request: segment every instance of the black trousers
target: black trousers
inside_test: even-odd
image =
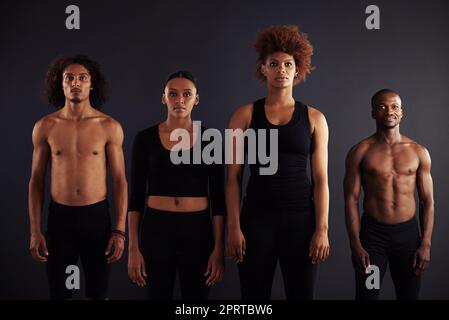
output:
[[[413,261],[415,252],[419,247],[421,241],[417,219],[415,217],[408,221],[397,224],[387,224],[381,223],[366,215],[363,215],[361,223],[360,239],[363,247],[370,256],[370,264],[378,267],[380,274],[380,284],[381,284],[388,265],[390,266],[390,270],[396,293],[397,299],[402,300],[416,300],[419,296],[421,277],[415,275],[413,268]],[[366,274],[356,271],[356,300],[373,300],[378,299],[380,288],[367,289],[366,281],[370,274]]]
[[[209,210],[194,212],[170,212],[147,207],[141,227],[141,251],[145,261],[147,276],[147,288],[150,299],[161,300],[173,300],[173,293],[175,277],[178,271],[182,297],[187,300],[208,298],[209,289],[206,285],[206,274],[208,260],[214,246],[212,221]]]
[[[46,238],[49,254],[46,266],[51,299],[72,299],[72,291],[67,288],[66,281],[71,274],[66,272],[66,268],[70,265],[77,265],[77,260],[81,258],[85,279],[85,296],[90,299],[107,299],[109,268],[105,252],[110,236],[110,222],[109,207],[107,199],[93,204],[82,206],[69,206],[51,202],[49,206],[49,211]]]
[[[273,279],[277,261],[279,261],[284,283],[286,299],[313,299],[317,268],[311,262],[309,255],[310,241],[315,229],[315,216],[313,211],[281,212],[272,212],[263,214],[243,209],[241,216],[241,228],[246,240],[246,252],[243,262],[238,264],[242,299],[259,299],[266,300],[270,299]]]

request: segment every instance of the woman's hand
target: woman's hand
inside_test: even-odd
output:
[[[145,262],[143,257],[139,249],[135,248],[129,250],[128,259],[128,274],[131,280],[135,283],[140,286],[145,286],[146,284],[145,278],[147,278],[145,267]]]
[[[207,286],[214,286],[217,282],[221,280],[224,274],[224,253],[222,248],[216,247],[212,252],[209,258],[206,272],[203,276],[207,276],[206,283]]]
[[[246,241],[244,236],[240,228],[237,228],[233,229],[228,229],[227,242],[227,256],[232,259],[237,263],[242,262],[245,254],[246,248]]]
[[[329,243],[327,231],[321,230],[316,230],[313,235],[310,244],[309,253],[309,257],[311,257],[313,265],[314,264],[320,263],[325,261],[329,255],[330,248]]]

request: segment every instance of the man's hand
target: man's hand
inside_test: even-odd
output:
[[[110,239],[105,253],[106,256],[110,254],[112,247],[114,247],[114,250],[112,255],[108,257],[107,262],[108,263],[113,263],[119,260],[121,257],[124,250],[124,244],[125,240],[123,236],[115,233],[111,233]]]
[[[325,261],[329,255],[330,247],[328,238],[327,231],[315,231],[312,237],[310,244],[309,253],[309,257],[311,257],[313,265],[314,264],[320,263]]]
[[[430,246],[421,244],[421,245],[417,250],[414,256],[413,267],[414,271],[417,276],[421,275],[423,271],[427,268],[430,262]]]
[[[49,254],[47,249],[46,242],[45,238],[41,232],[39,232],[31,234],[30,243],[30,247],[29,247],[32,257],[38,262],[45,262],[47,261],[47,257]],[[43,254],[42,256],[40,253],[40,248],[42,248]]]
[[[370,260],[369,255],[365,249],[360,245],[355,245],[357,246],[352,247],[352,262],[355,269],[363,274],[366,274],[366,270],[370,264]]]

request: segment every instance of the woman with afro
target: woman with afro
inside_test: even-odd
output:
[[[242,299],[269,299],[276,265],[279,260],[287,299],[313,299],[317,265],[325,260],[329,254],[328,225],[329,195],[327,171],[328,155],[328,129],[325,117],[321,112],[296,100],[293,96],[293,87],[301,82],[312,71],[311,60],[313,48],[306,35],[296,26],[274,26],[260,32],[257,36],[255,44],[257,55],[257,78],[267,86],[266,97],[240,107],[233,113],[229,126],[232,130],[240,129],[244,131],[250,128],[256,130],[263,129],[267,131],[274,128],[278,133],[278,169],[274,175],[259,175],[259,169],[264,166],[258,161],[254,164],[250,164],[250,175],[242,207],[240,209],[243,165],[234,162],[228,166],[228,172],[226,188],[226,198],[228,213],[227,255],[238,262]],[[310,157],[311,182],[307,174],[307,162]]]

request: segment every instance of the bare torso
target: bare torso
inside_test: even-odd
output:
[[[184,212],[199,211],[207,209],[209,205],[208,197],[185,197],[163,196],[156,196],[152,195],[147,198],[147,205],[152,208],[169,211],[180,212]],[[159,137],[164,148],[169,150],[175,145],[179,143],[176,141],[170,141],[170,131],[165,129],[162,124],[159,128]],[[190,145],[182,146],[183,149],[189,149],[193,144],[193,135],[190,131]],[[183,183],[180,180],[179,183]]]
[[[408,220],[415,216],[416,208],[414,195],[416,188],[416,176],[420,162],[417,148],[421,147],[417,143],[410,139],[402,136],[401,142],[390,144],[377,142],[373,137],[368,138],[362,142],[364,153],[360,168],[361,172],[362,185],[364,192],[364,200],[363,205],[365,213],[381,222],[391,224],[403,222]]]
[[[77,206],[91,204],[105,199],[107,195],[106,176],[106,145],[108,141],[108,133],[107,128],[108,122],[111,118],[99,112],[94,116],[75,121],[61,118],[57,112],[46,117],[47,126],[47,140],[50,150],[51,192],[51,196],[54,201],[63,204]]]

